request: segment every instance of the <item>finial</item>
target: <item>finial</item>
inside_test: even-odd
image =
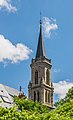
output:
[[[42,24],[42,20],[41,15],[42,15],[40,11],[40,24]]]

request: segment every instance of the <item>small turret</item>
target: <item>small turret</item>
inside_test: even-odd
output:
[[[22,87],[20,86],[19,98],[22,98],[24,96],[24,92],[22,91]]]

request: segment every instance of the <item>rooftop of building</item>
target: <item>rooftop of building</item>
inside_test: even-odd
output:
[[[14,96],[18,96],[19,95],[19,91],[15,89],[5,85],[1,84],[0,85],[0,105],[1,107],[5,107],[9,108],[13,106],[14,104],[13,100]]]

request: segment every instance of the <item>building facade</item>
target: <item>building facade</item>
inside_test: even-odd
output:
[[[31,66],[31,81],[29,82],[28,89],[28,95],[29,99],[32,99],[30,100],[41,102],[46,105],[50,107],[53,107],[53,96],[54,90],[52,81],[51,76],[51,67],[52,69],[51,59],[48,59],[46,56],[46,54],[44,44],[42,32],[42,20],[40,20],[40,30],[38,42],[37,48],[36,55],[35,59],[32,59],[32,62],[30,66]]]

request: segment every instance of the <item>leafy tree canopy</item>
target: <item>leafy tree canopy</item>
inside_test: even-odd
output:
[[[57,103],[56,104],[57,108],[53,109],[55,110],[50,111],[47,107],[42,105],[42,103],[38,103],[37,101],[35,102],[29,100],[24,97],[20,99],[21,98],[15,97],[14,100],[15,104],[14,107],[7,109],[9,108],[4,108],[0,107],[0,120],[73,120],[73,86],[68,92],[65,97],[65,98],[61,100]]]

